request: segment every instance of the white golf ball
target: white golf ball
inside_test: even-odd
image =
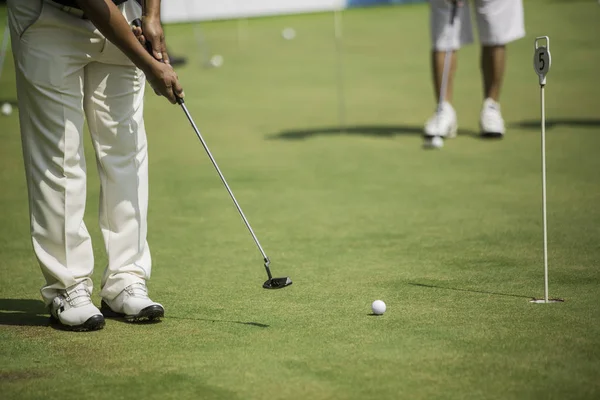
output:
[[[386,309],[386,304],[381,300],[375,300],[372,304],[372,308],[373,314],[377,315],[381,315],[385,313]]]
[[[12,107],[10,103],[3,103],[1,107],[1,111],[2,115],[8,116],[12,114]]]
[[[213,66],[218,68],[222,66],[224,61],[223,57],[220,55],[214,55],[211,59],[210,61]]]
[[[444,146],[444,142],[443,138],[435,136],[436,137],[431,137],[425,138],[424,142],[423,143],[424,148],[429,149],[438,149],[443,147]]]
[[[292,28],[288,28],[290,27],[286,28],[282,31],[282,37],[287,40],[291,40],[295,38],[296,36],[296,31]]]

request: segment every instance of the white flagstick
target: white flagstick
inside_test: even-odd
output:
[[[338,97],[338,114],[340,129],[341,133],[345,132],[346,126],[346,108],[345,99],[344,76],[343,45],[343,23],[341,9],[336,9],[334,12],[334,29],[336,48],[337,79]]]
[[[542,197],[543,219],[544,281],[544,300],[533,300],[533,302],[542,303],[556,302],[557,300],[549,300],[548,277],[548,248],[547,225],[547,215],[546,162],[546,140],[545,129],[546,125],[545,106],[545,94],[546,76],[550,70],[551,64],[550,41],[548,36],[537,37],[535,41],[534,68],[539,78],[541,102],[541,128],[542,174]],[[542,46],[538,43],[545,39],[546,45]]]
[[[541,86],[541,118],[542,162],[542,191],[543,213],[543,220],[544,262],[544,299],[547,304],[548,302],[548,291],[549,293],[548,284],[548,249],[547,226],[547,189],[546,185],[547,181],[546,174],[546,153],[545,120],[545,86]]]

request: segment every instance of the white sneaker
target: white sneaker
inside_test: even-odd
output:
[[[139,282],[128,286],[116,297],[113,300],[103,299],[101,307],[106,316],[110,316],[114,313],[128,321],[136,322],[146,320],[156,320],[164,317],[164,309],[162,305],[151,300],[148,296],[148,292],[145,283]]]
[[[440,108],[426,123],[424,129],[424,146],[427,148],[439,148],[443,147],[443,140],[446,138],[452,138],[456,137],[458,128],[456,112],[449,102],[443,102]]]
[[[81,283],[62,291],[55,297],[49,307],[52,318],[60,323],[66,329],[76,331],[90,331],[104,328],[105,322],[104,317],[97,307],[94,306],[91,300],[90,293],[85,285]]]
[[[480,117],[480,121],[481,135],[485,137],[493,137],[500,138],[504,136],[505,132],[505,124],[501,114],[500,104],[489,98],[484,101]]]

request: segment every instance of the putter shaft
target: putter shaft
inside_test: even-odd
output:
[[[279,278],[273,279],[270,269],[270,261],[253,230],[235,197],[226,180],[202,136],[186,106],[183,98],[176,96],[177,103],[180,105],[211,161],[228,192],[232,200],[263,257],[265,270],[268,276],[268,279],[263,286],[265,288],[281,288],[292,284],[291,280],[287,277],[284,282],[283,278]],[[141,27],[141,19],[136,19],[131,24],[135,26]],[[148,41],[146,47],[147,51],[152,55],[152,50]],[[277,285],[273,285],[273,283],[277,283]]]
[[[439,123],[439,116],[441,112],[442,105],[445,100],[447,89],[448,82],[452,60],[454,50],[450,49],[451,50],[446,50],[444,58],[444,64],[442,76],[442,80],[440,88],[438,104],[437,112],[438,116],[438,125]],[[450,25],[453,33],[455,21],[458,11],[458,6],[455,2],[452,6],[450,20]]]
[[[218,165],[190,114],[182,98],[177,100],[186,115],[196,134],[203,146],[207,154],[229,194],[238,211],[264,259],[266,270],[270,279],[272,278],[269,266],[270,262],[268,257],[262,247],[250,224],[247,219],[228,184]]]

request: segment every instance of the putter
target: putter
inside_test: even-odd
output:
[[[439,132],[440,116],[441,116],[443,101],[444,103],[446,97],[452,57],[453,50],[446,50],[444,57],[444,63],[441,86],[440,85],[439,97],[436,112],[436,123],[438,132]],[[443,140],[441,136],[425,136],[425,142],[424,144],[425,148],[441,148],[443,145]],[[453,1],[450,18],[450,29],[452,33],[454,30],[454,26],[459,6],[458,1]]]
[[[440,93],[437,112],[439,117],[441,111],[442,105],[445,100],[451,64],[452,54],[455,50],[447,50],[445,53],[444,62],[444,66],[441,85],[440,89]],[[451,30],[453,30],[455,21],[459,7],[458,2],[453,2],[451,13],[450,22]]]
[[[217,172],[221,180],[224,185],[251,235],[261,254],[264,260],[264,266],[268,276],[268,280],[263,283],[263,288],[268,289],[278,289],[286,287],[292,284],[292,280],[288,277],[273,278],[270,269],[270,261],[248,221],[227,182],[210,151],[199,130],[193,120],[182,98],[177,98],[177,103],[180,105],[193,128],[196,134]]]
[[[195,123],[185,104],[184,99],[176,97],[177,102],[181,107],[216,170],[221,180],[228,192],[235,206],[243,220],[262,256],[264,261],[264,265],[268,278],[269,279],[263,283],[263,288],[268,289],[280,289],[288,286],[292,284],[290,277],[279,277],[273,278],[270,269],[270,260],[263,249],[258,239],[235,197],[226,180]],[[141,20],[137,19],[132,21],[132,25],[141,27]],[[146,50],[152,54],[151,44],[146,41]]]

